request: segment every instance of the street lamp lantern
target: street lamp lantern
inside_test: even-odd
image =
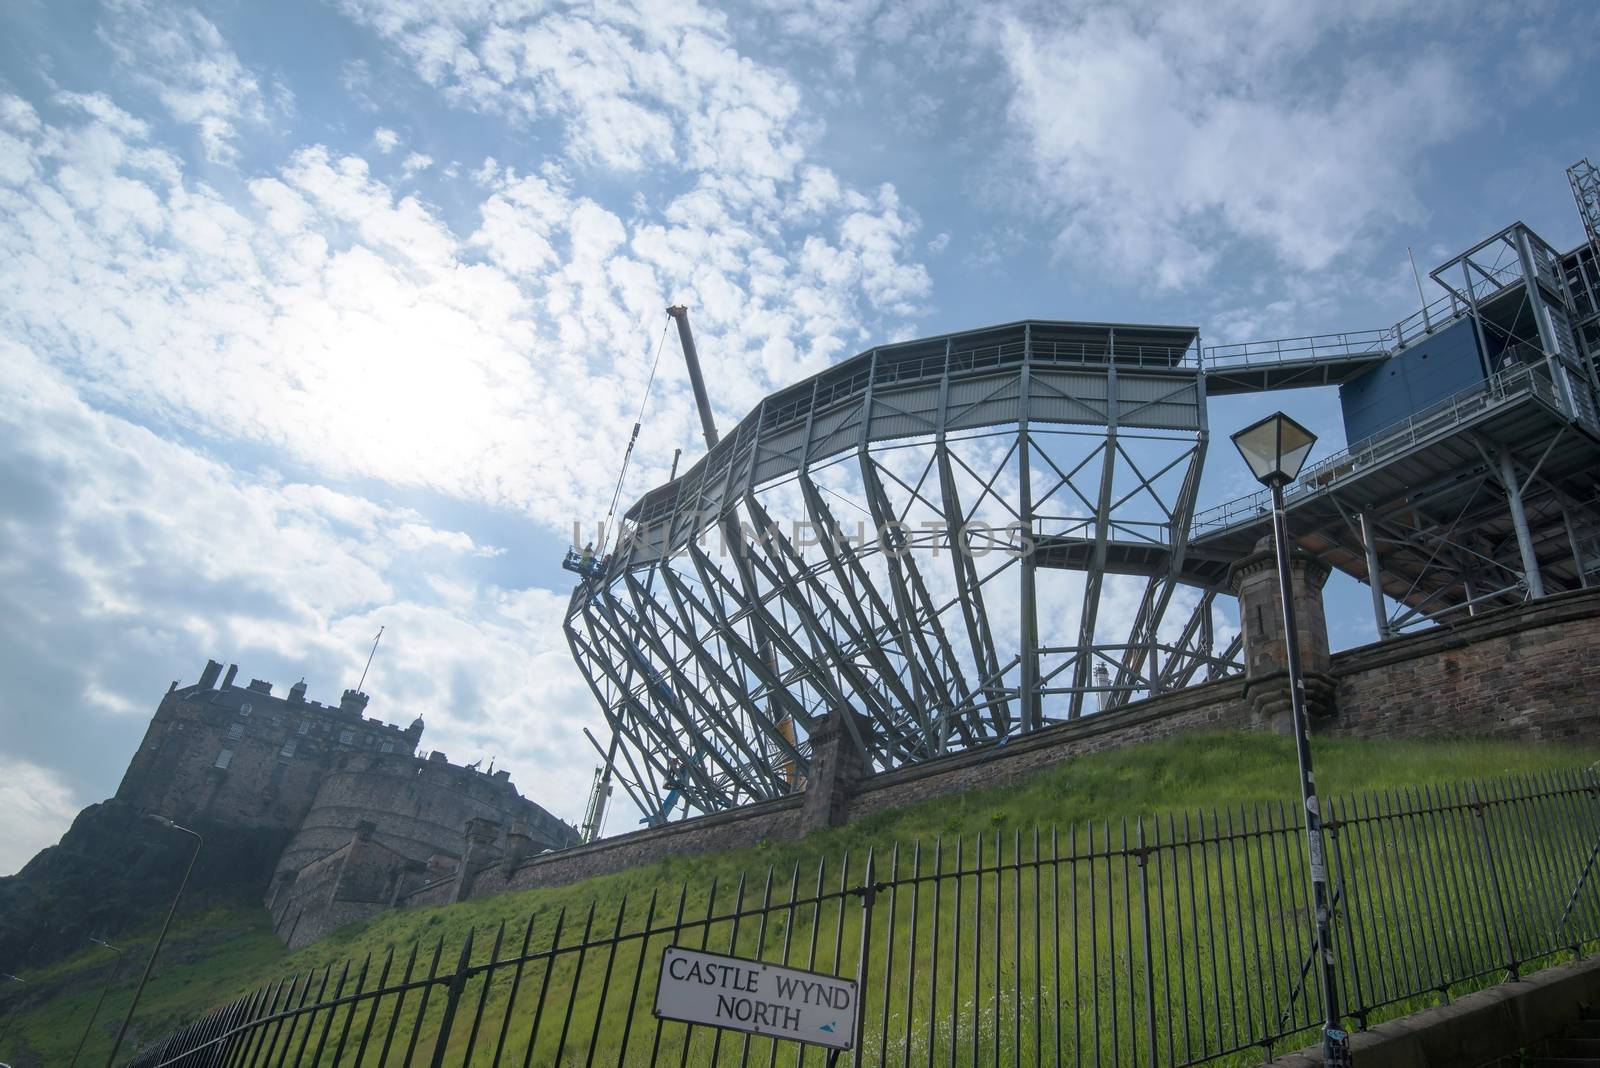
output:
[[[1269,486],[1283,486],[1295,480],[1317,439],[1309,430],[1280,411],[1272,414],[1232,435],[1233,441],[1257,480]]]
[[[1339,1005],[1328,875],[1313,765],[1293,595],[1283,489],[1297,477],[1316,439],[1310,431],[1279,411],[1231,436],[1255,477],[1270,489],[1273,507],[1273,538],[1286,643],[1285,659],[1290,693],[1293,731],[1296,743],[1318,959],[1321,963],[1321,988],[1324,1015],[1323,1058],[1326,1068],[1342,1068],[1351,1064],[1347,1032],[1343,1029]]]

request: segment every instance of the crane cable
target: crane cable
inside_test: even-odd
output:
[[[640,432],[643,418],[653,386],[666,335],[671,324],[669,319],[662,332],[644,391],[639,411],[622,461],[610,506],[602,527],[601,545],[598,555],[603,557],[611,540],[612,524],[626,472]]]

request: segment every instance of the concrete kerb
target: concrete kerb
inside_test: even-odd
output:
[[[1386,1022],[1350,1036],[1352,1060],[1364,1068],[1456,1068],[1486,1064],[1538,1042],[1559,1036],[1585,1010],[1600,1005],[1600,958],[1588,958],[1530,974],[1521,980],[1501,983],[1452,1002]],[[1324,1064],[1319,1045],[1270,1061],[1266,1068],[1315,1068]]]

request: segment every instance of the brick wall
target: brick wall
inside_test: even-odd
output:
[[[1333,663],[1338,682],[1337,713],[1328,729],[1335,733],[1373,737],[1412,737],[1454,735],[1551,742],[1569,740],[1600,743],[1600,589],[1559,594],[1524,606],[1500,609],[1470,620],[1336,654]]]

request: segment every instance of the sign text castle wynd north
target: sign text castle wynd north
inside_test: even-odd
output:
[[[775,1038],[792,1040],[844,1050],[854,1046],[857,1009],[857,986],[854,980],[672,946],[664,950],[655,1007],[657,1017],[724,1028]]]

